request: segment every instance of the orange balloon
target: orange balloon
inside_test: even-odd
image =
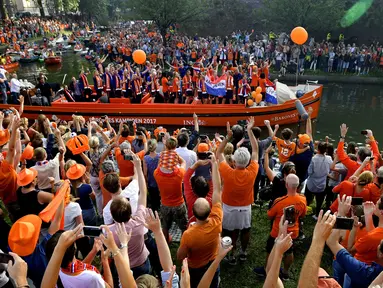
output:
[[[254,100],[257,94],[254,90],[251,94],[252,98],[254,98]]]
[[[260,94],[262,92],[262,88],[258,86],[255,91],[257,93],[255,94]],[[255,97],[254,96],[254,98],[255,98]]]
[[[308,37],[308,33],[303,27],[297,26],[299,27],[295,27],[291,32],[291,34],[290,36],[292,40],[295,44],[301,45],[305,43],[307,41]]]
[[[260,93],[256,95],[255,100],[258,105],[262,100],[262,93],[261,95]]]
[[[253,100],[249,99],[247,102],[248,106],[253,106],[254,104]]]
[[[146,61],[146,55],[144,51],[142,50],[135,50],[133,53],[133,59],[135,63],[140,64],[144,64]]]

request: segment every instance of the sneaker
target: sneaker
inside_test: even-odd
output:
[[[229,263],[228,261],[229,265],[235,266],[236,264],[237,266],[237,261],[235,257],[233,255],[231,258],[230,256]]]
[[[318,220],[318,218],[315,214],[311,217],[316,221]]]
[[[247,252],[241,252],[239,256],[239,260],[242,261],[247,261]]]
[[[287,273],[283,273],[285,272],[280,271],[280,275],[279,275],[281,279],[286,281],[290,279],[289,276],[289,274]]]
[[[257,276],[266,278],[266,272],[264,267],[263,266],[261,267],[257,267],[253,269],[253,271]]]

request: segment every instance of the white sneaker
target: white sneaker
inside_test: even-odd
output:
[[[318,218],[315,214],[311,217],[316,221],[318,220]]]

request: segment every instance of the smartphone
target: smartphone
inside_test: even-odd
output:
[[[104,115],[100,117],[103,121],[104,120],[106,119],[106,115]]]
[[[272,141],[272,147],[275,148],[276,146],[276,141]]]
[[[83,232],[85,236],[92,237],[99,237],[101,235],[102,231],[103,230],[99,227],[95,226],[84,226],[83,228]]]
[[[367,130],[362,130],[361,133],[361,135],[367,135]]]
[[[296,216],[295,209],[294,205],[293,205],[286,207],[284,210],[285,222],[286,220],[288,221],[288,225],[292,225],[295,224],[296,220]]]
[[[133,159],[134,158],[130,155],[124,155],[124,160],[132,161]]]
[[[352,197],[352,200],[351,205],[353,206],[362,205],[363,203],[363,198],[361,197]]]
[[[376,160],[375,159],[375,157],[373,155],[371,158],[370,156],[370,161]]]
[[[354,221],[354,219],[352,218],[341,217],[337,217],[336,219],[336,223],[335,224],[334,229],[347,230],[352,230],[353,225]]]
[[[209,156],[209,153],[204,152],[201,152],[197,153],[197,158],[200,160],[207,160]]]
[[[9,261],[12,261],[12,265],[14,263],[14,259],[11,255],[3,253],[0,253],[0,263],[8,264]]]

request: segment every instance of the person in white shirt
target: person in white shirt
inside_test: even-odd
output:
[[[105,189],[112,194],[112,198],[106,205],[103,210],[103,216],[105,225],[110,225],[114,223],[113,217],[112,217],[110,209],[111,204],[114,198],[118,196],[122,196],[128,199],[130,203],[132,210],[132,215],[136,214],[138,200],[139,188],[137,179],[135,177],[124,190],[122,190],[118,174],[110,174],[105,176],[103,180],[103,184]]]
[[[34,151],[34,156],[36,160],[36,165],[32,167],[38,172],[37,182],[39,189],[47,192],[51,192],[52,187],[50,182],[49,177],[53,177],[55,185],[60,183],[60,161],[62,161],[66,150],[65,145],[62,139],[61,135],[60,130],[56,129],[54,133],[58,141],[59,149],[60,152],[56,154],[54,158],[48,161],[47,158],[47,154],[46,150],[42,147],[36,148]],[[52,134],[49,127],[49,134]]]
[[[189,142],[189,137],[187,133],[181,133],[177,136],[177,140],[179,147],[175,150],[179,155],[181,157],[185,160],[186,164],[186,171],[195,163],[197,162],[197,156],[195,152],[186,148]]]
[[[20,86],[21,84],[17,77],[17,75],[15,72],[12,76],[10,88],[13,104],[19,104],[18,100],[20,93]]]

